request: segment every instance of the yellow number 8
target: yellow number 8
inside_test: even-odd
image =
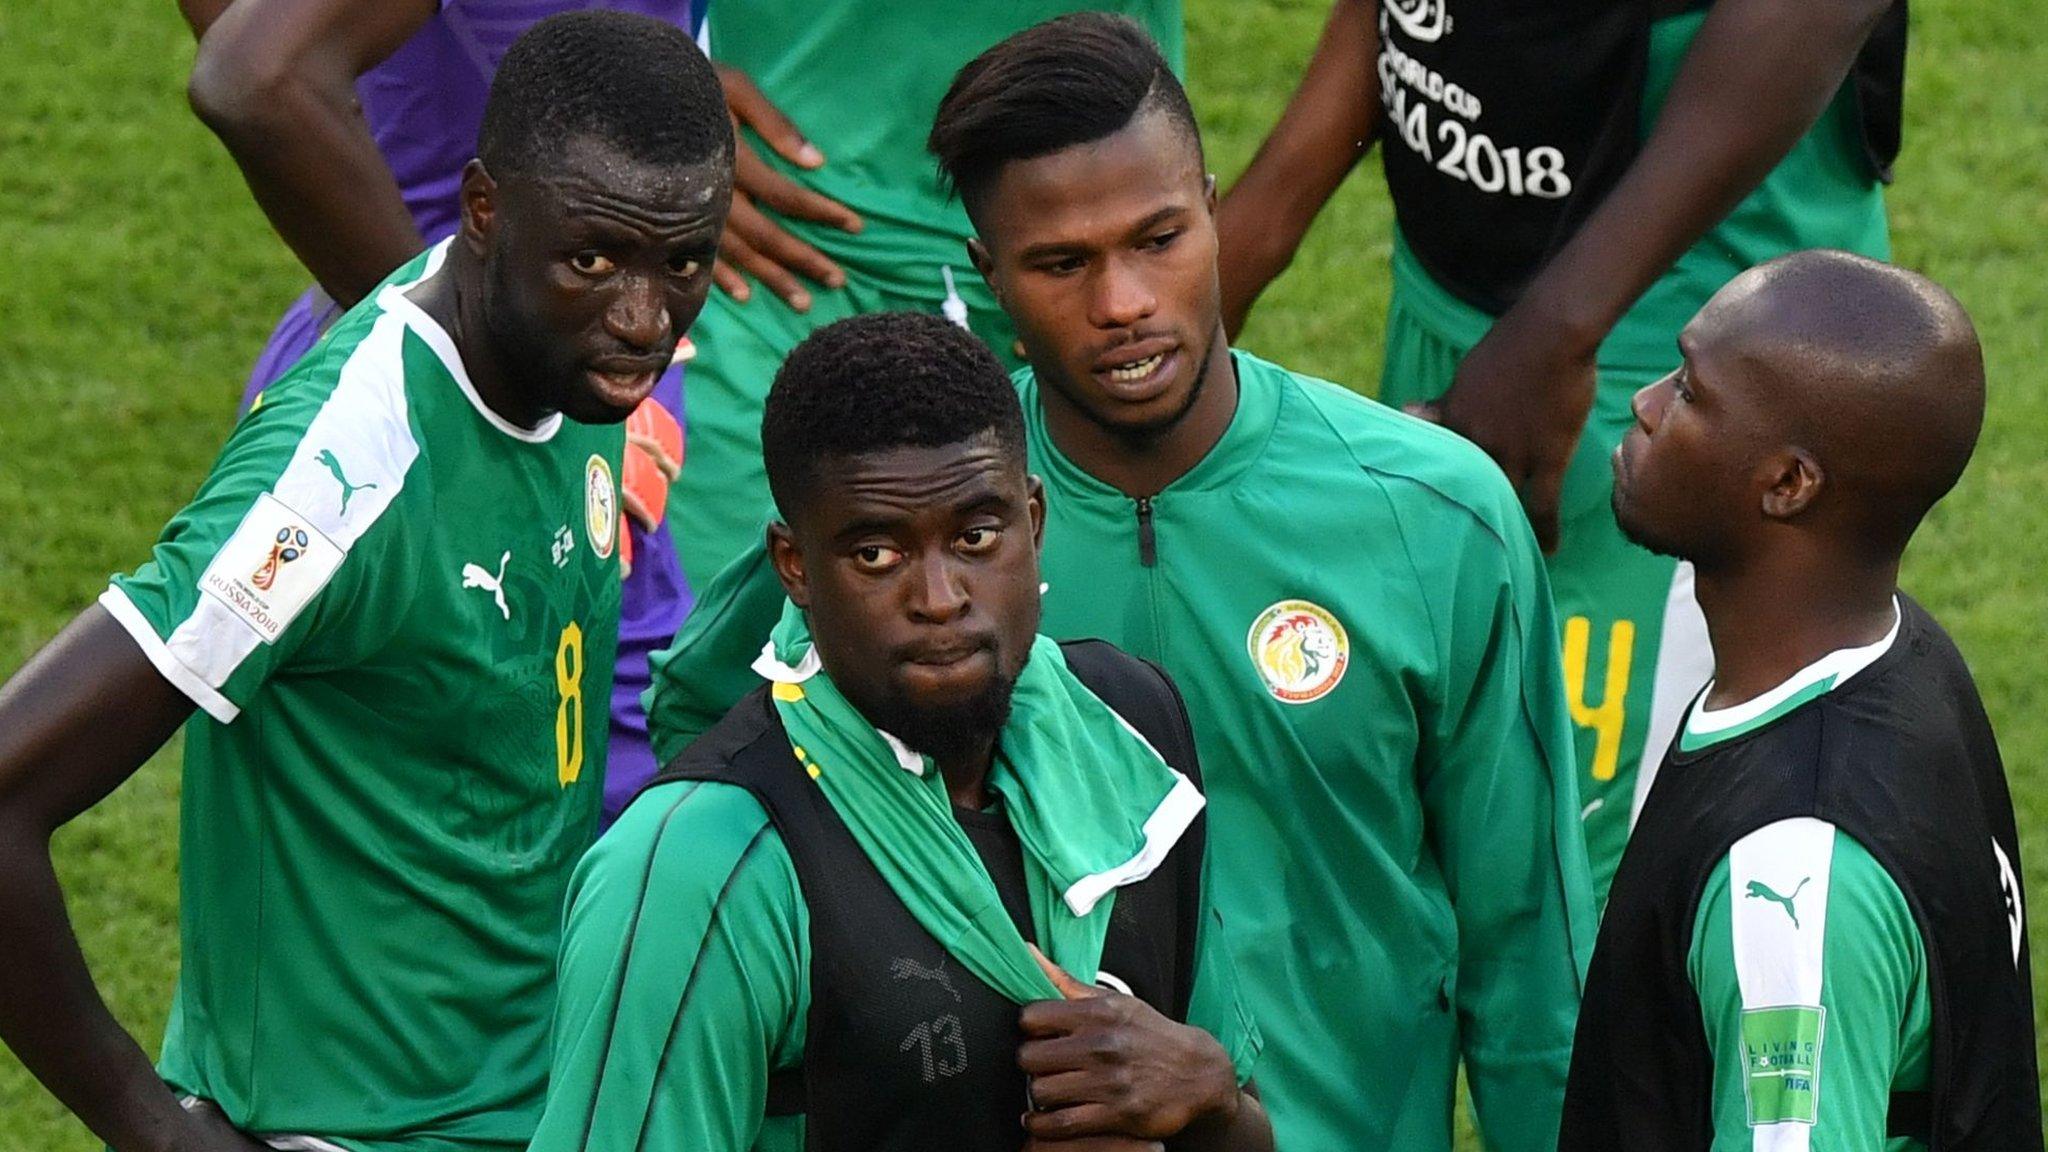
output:
[[[555,731],[557,741],[559,785],[565,788],[578,779],[584,756],[584,717],[581,681],[583,670],[583,635],[578,624],[572,621],[566,625],[561,635],[555,661],[558,691],[561,697],[556,716]]]

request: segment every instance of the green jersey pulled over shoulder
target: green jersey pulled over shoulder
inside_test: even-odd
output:
[[[524,1148],[542,1107],[560,908],[573,865],[592,837],[598,813],[619,602],[617,488],[624,432],[550,416],[532,430],[507,423],[479,400],[450,337],[405,292],[441,269],[445,243],[411,261],[351,313],[239,423],[193,501],[168,524],[147,565],[114,581],[101,600],[166,677],[203,709],[187,727],[181,834],[181,970],[159,1070],[174,1089],[216,1102],[236,1125],[255,1134],[304,1134],[359,1152]]]

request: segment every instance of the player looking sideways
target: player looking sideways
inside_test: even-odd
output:
[[[942,104],[931,141],[976,226],[971,257],[1016,325],[1031,364],[1020,377],[1031,469],[1046,485],[1044,633],[1057,638],[1099,637],[1163,666],[1188,698],[1211,806],[1212,881],[1265,1043],[1258,1080],[1282,1148],[1449,1149],[1458,1064],[1463,1058],[1486,1135],[1501,1149],[1552,1149],[1592,919],[1550,601],[1534,540],[1497,468],[1457,436],[1228,347],[1221,329],[1210,184],[1192,109],[1159,53],[1130,21],[1090,14],[1049,21],[999,44],[964,68]],[[672,759],[755,682],[749,667],[775,623],[783,591],[760,551],[721,572],[671,651],[659,657],[649,715],[663,759]]]
[[[1178,69],[1183,45],[1181,0],[1004,0],[998,3],[961,3],[956,0],[748,0],[711,5],[707,37],[741,131],[736,173],[738,192],[722,255],[721,285],[692,334],[702,354],[693,362],[688,404],[690,450],[672,500],[674,531],[692,588],[700,588],[734,556],[754,546],[772,513],[758,439],[762,400],[782,359],[808,332],[845,316],[887,310],[942,314],[977,333],[1012,367],[1015,332],[966,261],[962,246],[973,230],[924,150],[924,139],[947,82],[962,64],[992,44],[1043,19],[1086,8],[1108,8],[1140,20]]]
[[[304,355],[337,318],[402,263],[458,230],[461,171],[472,156],[491,77],[515,37],[550,13],[598,7],[636,12],[697,32],[707,0],[418,0],[180,0],[185,15],[200,43],[188,89],[193,107],[237,160],[261,209],[317,282],[285,312],[252,371],[243,398],[245,407]],[[680,468],[682,368],[667,370],[628,425],[628,448],[620,481],[628,526],[620,547],[626,571],[606,794],[606,819],[654,772],[638,697],[646,685],[646,656],[671,638],[692,604],[672,537],[662,528],[669,482]]]
[[[1292,103],[1219,211],[1226,316],[1235,330],[1261,289],[1284,267],[1321,206],[1370,145],[1379,143],[1397,221],[1381,400],[1418,405],[1489,452],[1514,484],[1545,548],[1562,628],[1590,856],[1601,894],[1681,710],[1708,675],[1711,661],[1686,567],[1628,544],[1608,513],[1608,455],[1630,423],[1629,397],[1673,367],[1672,339],[1714,291],[1747,267],[1798,248],[1845,248],[1883,259],[1890,253],[1880,184],[1898,150],[1905,33],[1905,0],[1613,0],[1533,7],[1504,0],[1338,0]]]
[[[730,189],[731,131],[710,66],[682,30],[641,16],[586,12],[544,20],[512,47],[493,83],[476,152],[463,174],[461,231],[393,272],[239,423],[193,501],[167,525],[147,564],[122,577],[0,691],[0,961],[17,977],[0,990],[0,1040],[116,1151],[254,1148],[236,1129],[287,1147],[452,1152],[523,1149],[541,1110],[562,893],[596,823],[618,603],[616,484],[625,420],[651,389],[705,295]],[[161,1061],[155,1069],[100,1001],[71,932],[48,852],[51,833],[132,775],[183,724],[186,730],[181,825],[181,965]]]
[[[2019,840],[1998,747],[1966,665],[1939,624],[1897,589],[1901,553],[1930,507],[1954,486],[1973,450],[1985,410],[1982,354],[1969,319],[1954,298],[1918,275],[1841,252],[1809,252],[1778,259],[1732,281],[1681,334],[1682,366],[1635,397],[1636,423],[1615,453],[1613,512],[1632,540],[1692,560],[1716,658],[1715,678],[1689,709],[1614,882],[1588,982],[1559,1147],[1577,1150],[2038,1149],[2042,1142]]]
[[[1042,486],[1026,472],[1023,417],[1007,373],[985,345],[936,316],[880,313],[824,327],[791,353],[767,399],[762,436],[780,519],[772,528],[774,568],[789,597],[754,691],[643,794],[577,870],[567,918],[553,1083],[535,1152],[646,1148],[1005,1152],[1045,1139],[1120,1138],[1099,1148],[1271,1149],[1271,1132],[1256,1100],[1240,1089],[1258,1049],[1214,915],[1203,900],[1203,807],[1188,711],[1161,672],[1098,641],[1062,646],[1037,635]],[[1040,969],[1027,940],[1057,964]]]

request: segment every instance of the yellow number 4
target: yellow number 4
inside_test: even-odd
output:
[[[1597,735],[1591,774],[1594,779],[1603,781],[1615,779],[1626,714],[1625,704],[1630,675],[1635,627],[1631,620],[1616,620],[1610,629],[1604,690],[1600,705],[1589,707],[1585,702],[1589,659],[1590,619],[1575,615],[1564,622],[1563,659],[1571,718],[1577,726],[1594,729]]]
[[[584,706],[581,681],[583,672],[583,634],[578,624],[572,621],[566,625],[561,635],[555,659],[557,685],[560,698],[555,724],[558,756],[558,780],[564,789],[579,778],[584,756]]]

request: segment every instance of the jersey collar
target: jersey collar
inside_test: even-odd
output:
[[[1893,597],[1894,623],[1883,638],[1869,645],[1832,651],[1800,670],[1779,685],[1747,701],[1717,709],[1707,709],[1703,702],[1714,686],[1711,680],[1690,710],[1678,742],[1680,752],[1691,752],[1744,735],[1786,714],[1842,684],[1884,655],[1894,645],[1900,630],[1902,614],[1897,597]]]
[[[506,419],[486,405],[476,390],[452,338],[434,319],[408,297],[405,292],[435,275],[443,266],[449,246],[455,240],[451,236],[430,248],[427,260],[420,274],[408,282],[387,284],[378,294],[377,303],[384,312],[398,316],[432,351],[470,404],[494,429],[519,441],[536,444],[549,442],[560,428],[563,418],[559,412],[550,413],[532,428],[522,427]]]

